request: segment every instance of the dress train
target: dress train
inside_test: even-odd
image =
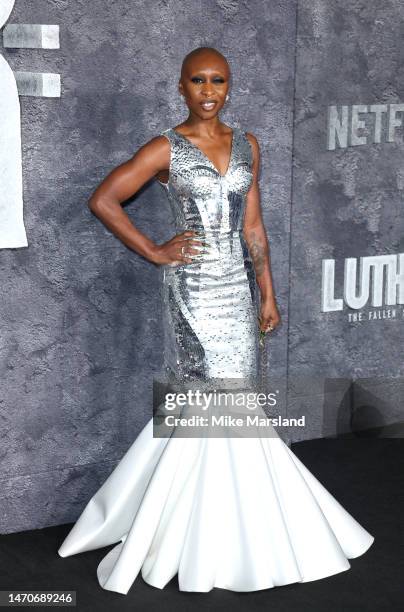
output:
[[[180,590],[206,592],[215,587],[237,591],[253,591],[296,582],[309,582],[350,569],[349,559],[362,555],[375,540],[336,500],[277,435],[271,438],[154,438],[151,418],[115,469],[89,502],[58,551],[63,557],[117,543],[102,560],[97,569],[98,582],[105,589],[126,594],[139,573],[148,584],[161,589],[177,574]]]

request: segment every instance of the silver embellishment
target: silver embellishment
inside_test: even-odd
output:
[[[226,175],[221,175],[204,154],[187,139],[171,128],[163,132],[170,142],[170,163],[168,184],[161,183],[167,194],[174,217],[176,233],[195,229],[207,246],[192,258],[192,262],[171,266],[163,266],[163,307],[165,338],[164,347],[164,371],[174,373],[179,379],[242,378],[257,381],[259,360],[257,315],[258,307],[254,271],[242,230],[246,203],[246,196],[252,180],[252,151],[244,131],[236,127],[233,132],[232,150]]]

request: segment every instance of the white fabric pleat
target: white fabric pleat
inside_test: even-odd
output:
[[[161,589],[177,574],[180,590],[206,592],[215,587],[237,591],[253,591],[296,582],[306,582],[332,575],[350,568],[349,558],[359,557],[375,540],[341,505],[308,470],[279,436],[264,438],[153,438],[153,422],[151,418],[109,477],[88,503],[58,551],[61,557],[116,544],[101,561],[97,570],[99,583],[105,589],[126,594],[139,573],[148,584]]]

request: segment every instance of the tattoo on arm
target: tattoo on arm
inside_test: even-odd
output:
[[[251,232],[249,245],[250,249],[250,253],[254,264],[255,271],[257,276],[261,275],[264,269],[265,263],[265,247],[259,237],[254,233],[256,232]]]

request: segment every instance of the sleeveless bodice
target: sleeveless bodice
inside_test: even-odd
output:
[[[171,148],[168,183],[163,184],[173,213],[176,233],[196,229],[204,240],[204,247],[190,262],[163,265],[164,368],[169,378],[178,380],[222,378],[255,378],[257,374],[257,307],[255,274],[248,248],[242,232],[246,205],[246,196],[252,181],[252,149],[245,133],[239,128],[233,128],[231,152],[226,173],[222,175],[205,153],[184,136],[171,128],[162,133],[170,140]]]
[[[178,233],[185,230],[201,230],[208,233],[213,232],[226,233],[242,229],[245,209],[246,195],[252,181],[252,149],[245,132],[235,126],[233,133],[230,157],[226,173],[222,175],[203,151],[184,136],[172,128],[167,129],[163,133],[171,142],[171,151],[168,183],[159,182],[167,190],[170,204]]]

